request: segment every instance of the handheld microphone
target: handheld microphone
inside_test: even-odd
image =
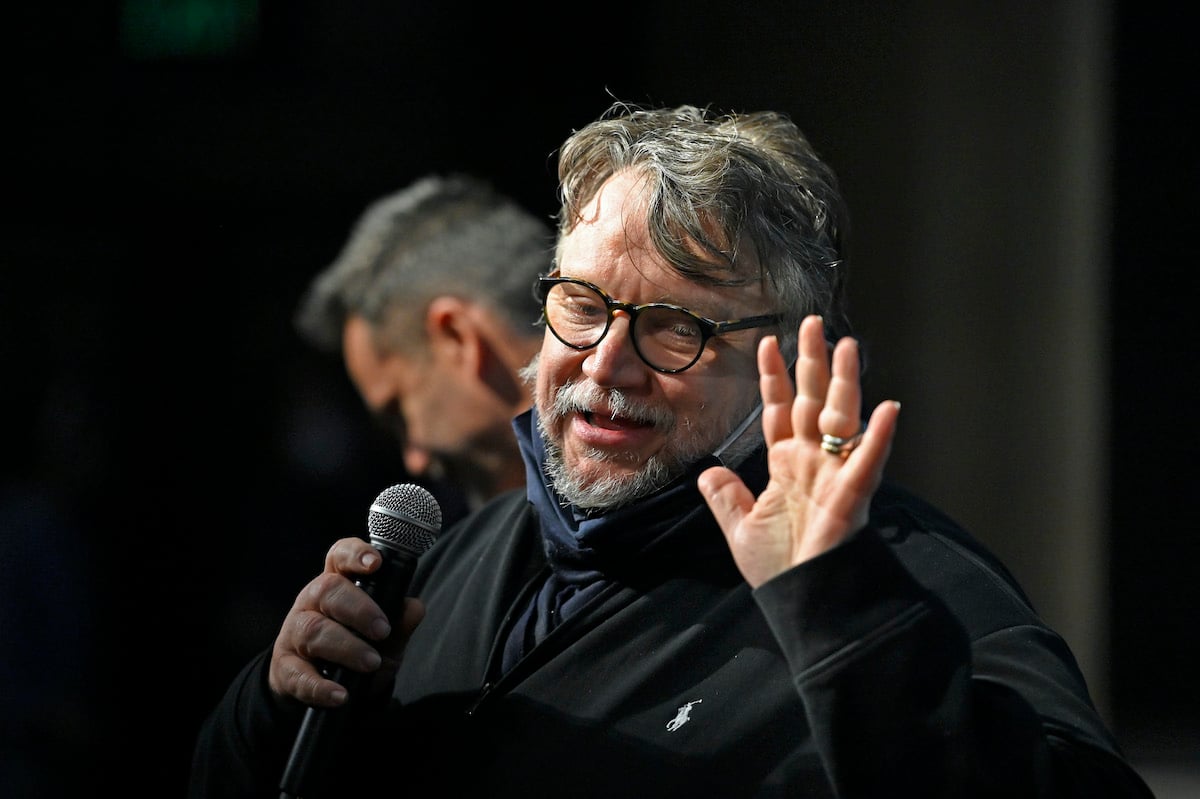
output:
[[[400,610],[419,557],[432,546],[441,529],[442,513],[437,500],[423,487],[413,484],[396,484],[382,491],[371,506],[368,518],[369,541],[381,554],[384,563],[375,572],[356,581],[356,585],[364,589],[390,618]],[[341,707],[332,709],[309,707],[300,727],[281,780],[281,799],[300,797],[303,791],[311,788],[316,769],[326,761],[325,752],[337,734],[349,708],[354,702],[356,689],[368,680],[370,676],[338,667],[322,669],[323,674],[346,687],[349,695],[347,703]]]

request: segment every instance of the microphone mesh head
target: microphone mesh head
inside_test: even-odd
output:
[[[429,549],[433,545],[442,523],[442,513],[439,503],[427,489],[414,484],[397,484],[386,489],[378,495],[370,510],[368,521],[368,530],[371,540],[393,548],[400,548],[419,555]]]

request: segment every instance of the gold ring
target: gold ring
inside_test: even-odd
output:
[[[853,436],[846,438],[824,434],[822,434],[820,445],[823,450],[831,454],[844,458],[848,457],[851,451],[858,445],[865,430],[865,424],[862,430]]]

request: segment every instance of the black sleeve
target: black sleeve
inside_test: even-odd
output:
[[[1132,797],[1152,799],[1151,792],[1120,754],[1090,700],[1081,674],[1062,640],[1029,612],[1019,613],[1009,595],[993,589],[992,575],[975,574],[948,561],[936,564],[938,569],[958,569],[980,581],[972,592],[981,606],[970,608],[973,629],[982,614],[996,619],[991,631],[972,640],[964,623],[939,595],[917,581],[875,530],[868,527],[840,546],[765,583],[754,594],[786,656],[830,780],[840,797],[918,796],[925,797],[1085,798]]]
[[[207,799],[243,797],[268,797],[278,799],[282,774],[303,714],[302,707],[284,707],[273,699],[267,681],[270,651],[260,654],[239,673],[221,700],[201,726],[194,749],[188,792],[189,799]]]

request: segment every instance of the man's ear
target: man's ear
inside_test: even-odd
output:
[[[477,371],[486,354],[483,350],[488,346],[478,324],[473,303],[455,296],[443,295],[434,298],[427,306],[425,318],[425,328],[430,356],[435,362],[450,368]]]
[[[454,296],[439,296],[429,303],[425,319],[430,355],[435,364],[454,370],[465,378],[482,385],[502,402],[510,405],[521,402],[525,396],[525,389],[507,355],[506,336],[511,337],[512,333],[495,315],[482,306]]]

